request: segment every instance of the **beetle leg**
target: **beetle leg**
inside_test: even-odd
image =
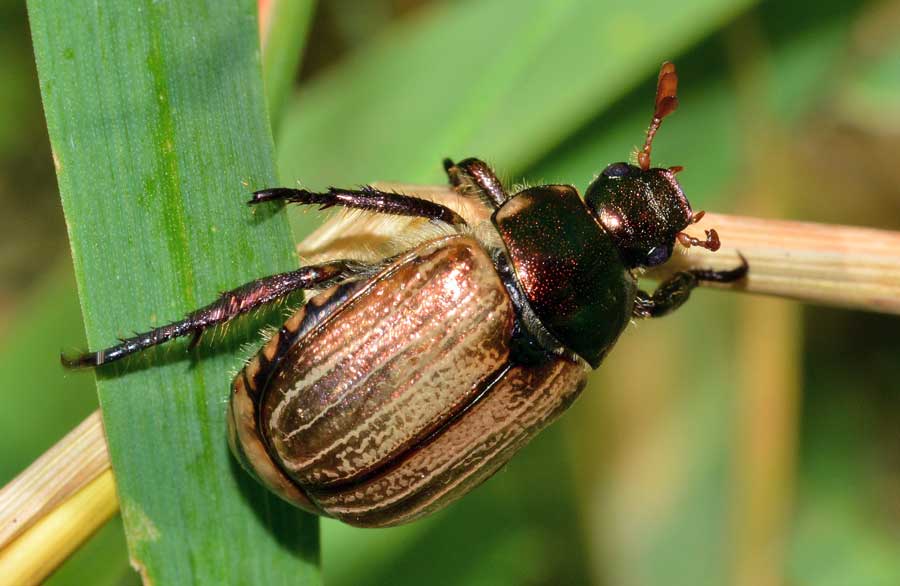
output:
[[[488,164],[478,159],[468,158],[455,164],[451,159],[447,158],[443,162],[444,167],[452,186],[463,195],[468,195],[473,189],[482,202],[493,210],[498,208],[509,199],[509,197],[502,184]]]
[[[742,261],[741,265],[733,269],[721,271],[698,269],[676,273],[659,285],[652,294],[638,290],[635,300],[633,312],[634,317],[643,318],[649,318],[661,317],[680,307],[689,297],[691,291],[702,281],[726,283],[737,281],[745,277],[748,273],[749,265],[743,256],[739,255]]]
[[[341,206],[380,213],[405,216],[422,217],[455,225],[466,225],[465,220],[451,209],[439,204],[415,197],[398,193],[380,191],[371,186],[362,186],[360,190],[343,189],[331,187],[325,192],[312,192],[304,189],[274,188],[257,191],[248,203],[252,205],[264,202],[278,200],[301,204],[319,204],[321,209],[337,206]]]
[[[189,335],[193,336],[192,347],[198,341],[203,331],[229,321],[240,315],[283,298],[296,291],[333,285],[369,275],[381,268],[380,264],[366,264],[350,260],[336,260],[330,262],[302,267],[294,271],[282,273],[252,281],[242,286],[224,293],[214,302],[190,313],[183,319],[132,337],[123,339],[116,345],[97,352],[86,353],[75,357],[60,356],[63,365],[70,368],[81,367],[95,367],[118,360],[132,354],[176,338]]]

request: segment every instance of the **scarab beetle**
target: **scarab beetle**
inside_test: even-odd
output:
[[[666,262],[677,242],[716,250],[720,244],[713,229],[702,242],[681,232],[703,216],[693,212],[675,176],[680,168],[650,168],[651,144],[663,118],[677,108],[675,67],[665,62],[659,74],[655,112],[636,164],[610,164],[588,187],[583,200],[570,185],[542,185],[510,195],[489,167],[477,159],[443,163],[452,186],[462,197],[477,200],[491,215],[476,227],[448,207],[416,197],[364,187],[357,190],[332,188],[321,193],[279,187],[255,192],[250,205],[277,200],[424,218],[441,229],[407,250],[374,263],[338,259],[257,280],[229,292],[184,319],[125,340],[105,350],[63,360],[67,366],[98,366],[180,336],[199,336],[204,330],[298,290],[318,290],[244,367],[233,382],[228,421],[231,448],[244,467],[283,498],[304,509],[358,526],[389,526],[408,522],[441,508],[480,484],[571,404],[583,388],[587,372],[600,364],[631,318],[659,317],[680,306],[699,281],[734,281],[747,274],[747,262],[729,271],[702,270],[678,273],[649,294],[637,289],[634,271]]]

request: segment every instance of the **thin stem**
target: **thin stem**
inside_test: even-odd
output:
[[[896,314],[900,313],[900,232],[854,227],[707,213],[699,223],[689,226],[684,232],[702,241],[706,240],[705,229],[716,229],[722,248],[714,252],[695,247],[677,252],[670,261],[646,273],[649,278],[661,279],[678,270],[697,269],[728,269],[740,264],[738,250],[748,260],[750,271],[747,280],[727,285],[708,283],[702,285],[799,300],[805,302]],[[361,249],[377,250],[379,244],[413,226],[413,222],[405,220],[386,222],[373,216],[351,216],[337,215],[311,234],[298,248],[301,254],[316,262],[330,255],[358,257]],[[485,208],[444,187],[394,184],[381,184],[381,188],[426,198],[451,208],[473,225],[488,218]]]
[[[751,270],[745,281],[727,285],[709,284],[734,290],[792,299],[805,302],[887,313],[900,314],[900,233],[866,228],[735,216],[708,213],[699,225],[689,227],[686,231],[701,238],[703,228],[716,228],[721,238],[721,249],[714,253],[700,248],[691,248],[682,254],[675,254],[670,262],[648,273],[650,278],[661,279],[675,271],[696,268],[722,269],[739,264],[738,251],[746,257]]]
[[[0,549],[4,548],[14,539],[34,524],[51,510],[70,497],[111,467],[99,411],[93,413],[16,477],[0,490]]]
[[[64,561],[85,542],[117,512],[118,508],[112,471],[108,469],[83,486],[68,498],[62,501],[50,512],[18,535],[16,539],[0,550],[0,586],[30,586],[40,584]]]

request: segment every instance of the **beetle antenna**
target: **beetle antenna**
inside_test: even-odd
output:
[[[654,115],[647,133],[644,145],[638,156],[638,162],[642,170],[647,171],[650,167],[652,142],[664,118],[676,110],[678,104],[677,91],[678,79],[674,64],[667,61],[662,64],[658,78]]]

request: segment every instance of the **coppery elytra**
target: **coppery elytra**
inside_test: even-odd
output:
[[[477,228],[448,206],[368,187],[317,192],[279,187],[255,192],[250,205],[276,200],[425,218],[442,228],[438,237],[433,230],[416,245],[375,263],[339,259],[252,281],[182,319],[103,350],[63,360],[66,366],[99,366],[182,335],[198,338],[204,330],[299,290],[321,290],[299,309],[245,366],[233,382],[228,421],[231,448],[244,467],[283,498],[304,509],[360,526],[391,526],[411,521],[447,505],[486,479],[544,427],[557,418],[580,393],[588,370],[598,367],[631,318],[659,317],[679,307],[699,281],[734,281],[747,275],[747,263],[727,271],[699,270],[677,273],[650,294],[637,289],[635,270],[667,262],[677,242],[717,250],[720,240],[713,229],[702,242],[681,232],[703,216],[693,212],[675,176],[680,167],[651,168],[651,144],[663,118],[677,108],[675,67],[666,62],[660,70],[654,115],[636,165],[612,163],[588,186],[583,201],[572,185],[543,185],[509,195],[488,165],[474,158],[444,165],[452,186],[462,196],[480,202],[491,216]]]

